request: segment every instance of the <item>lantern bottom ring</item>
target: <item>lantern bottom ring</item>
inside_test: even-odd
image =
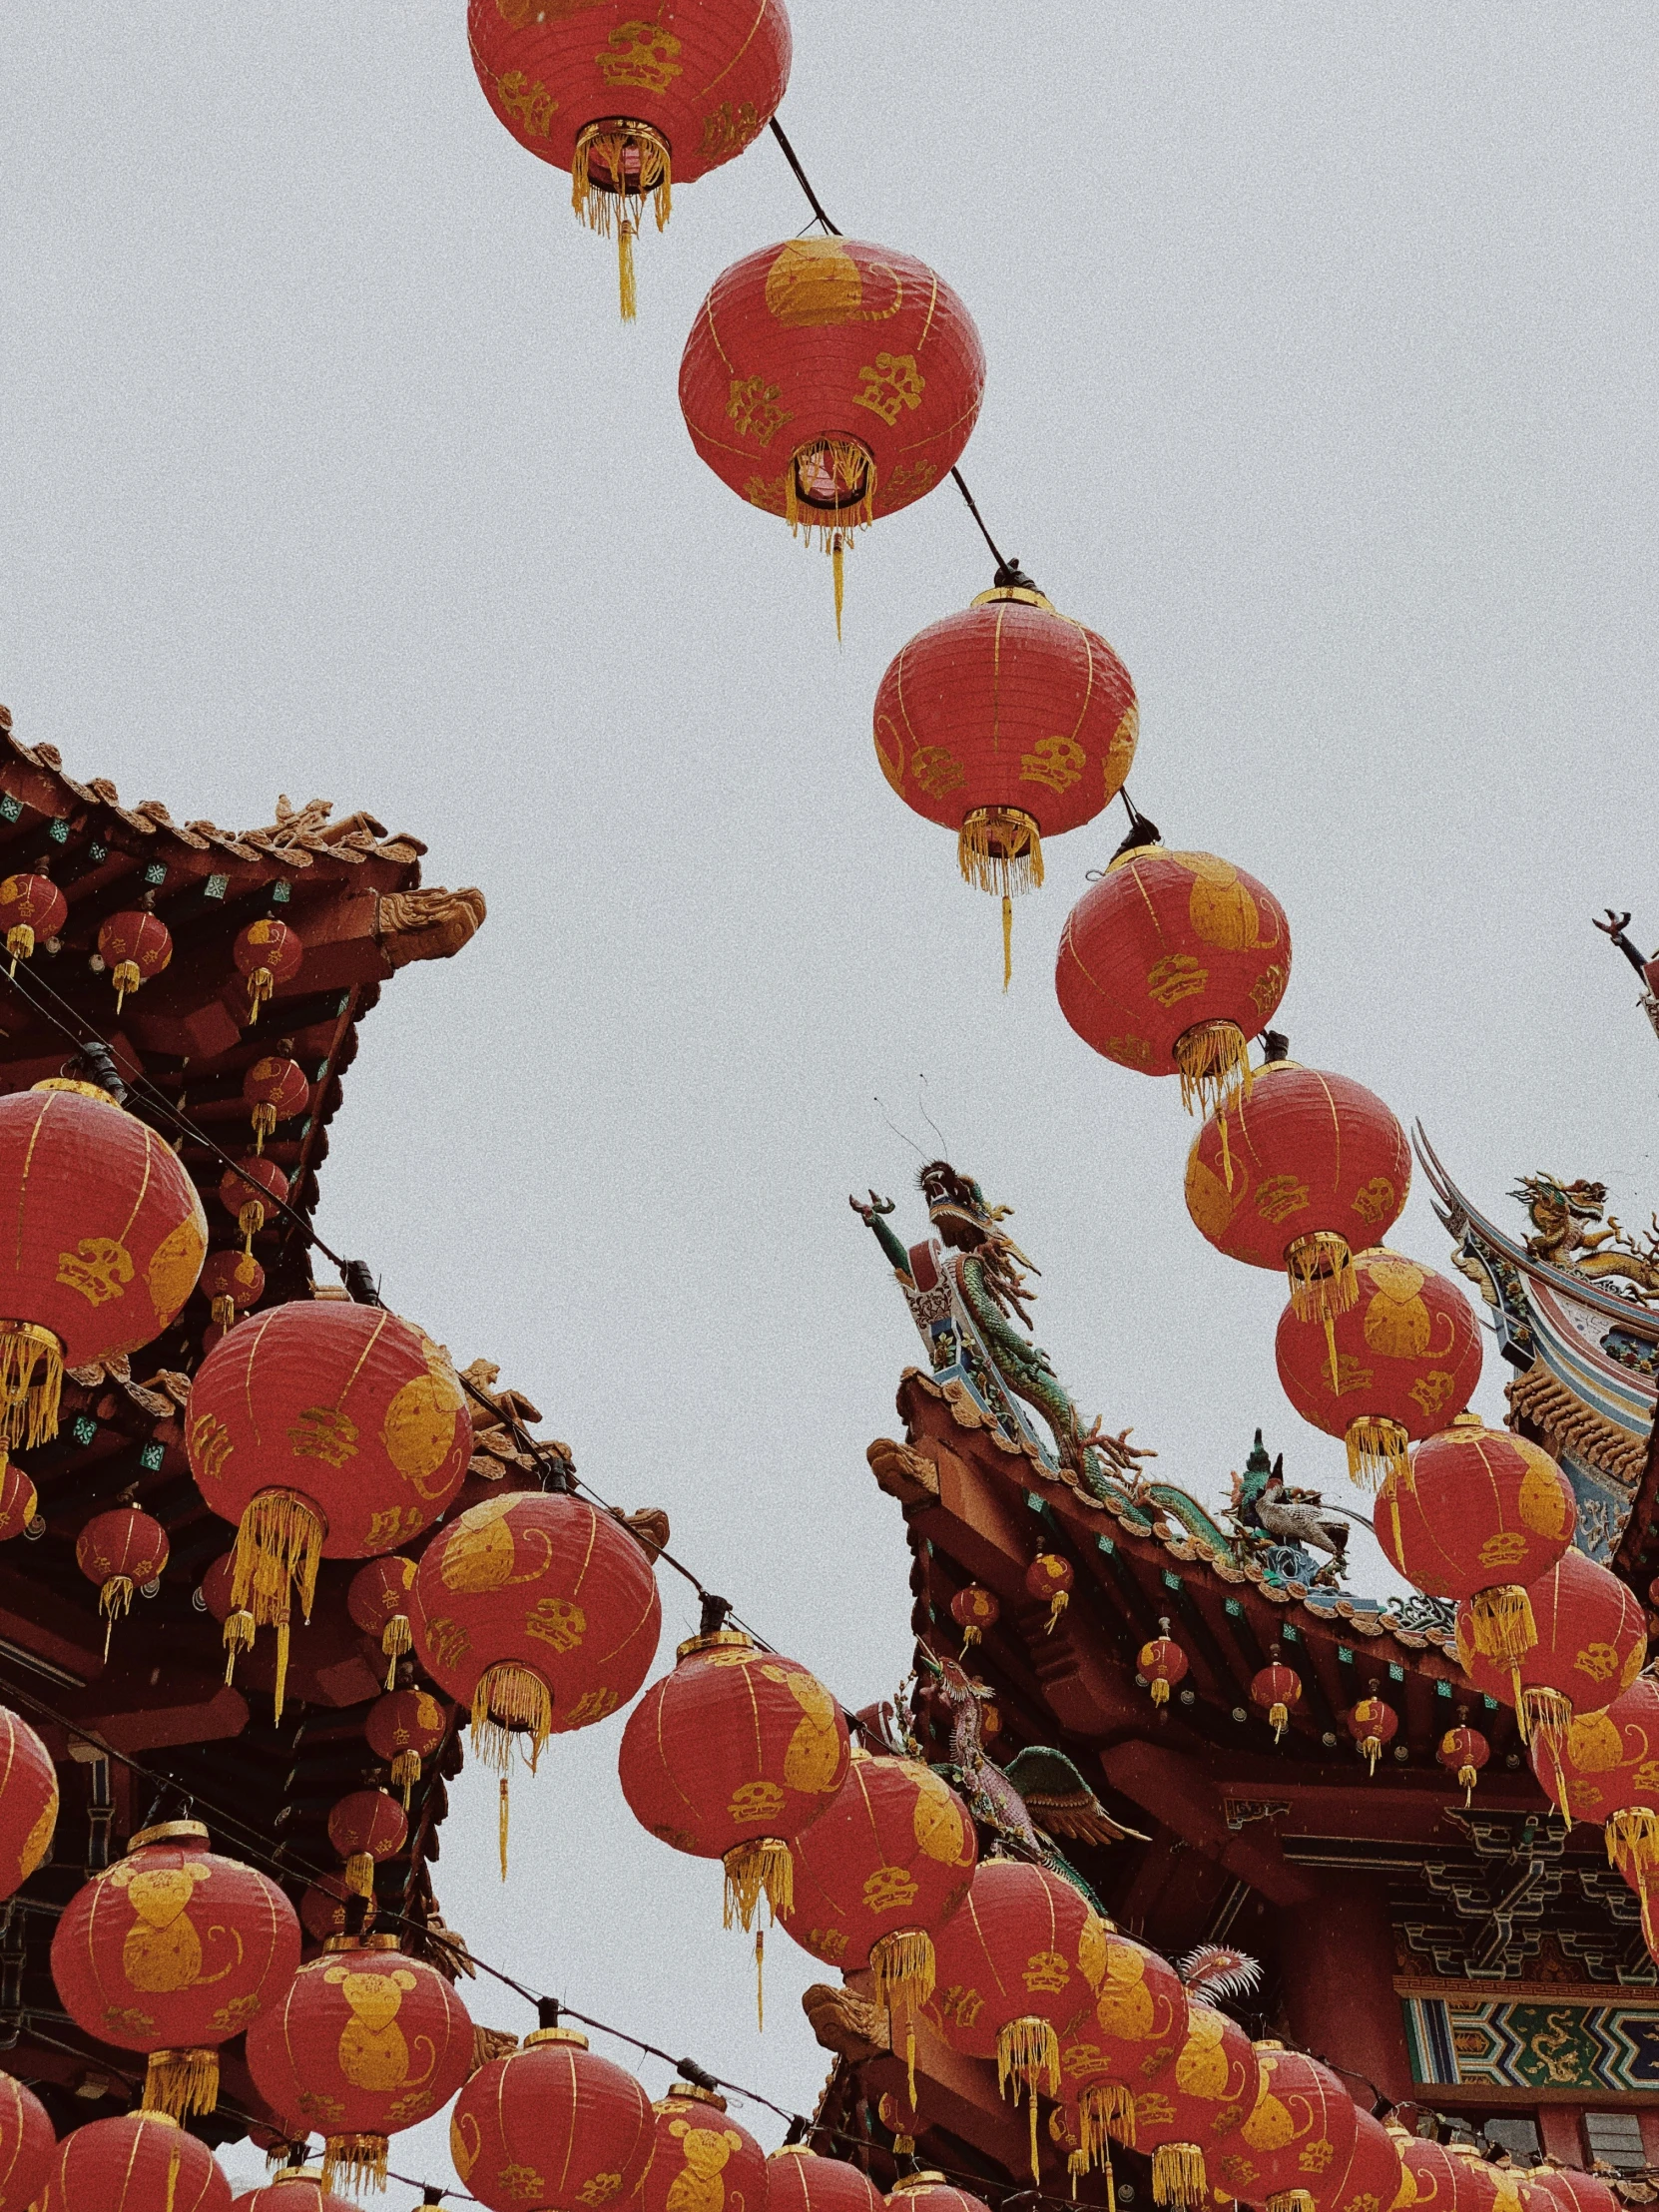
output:
[[[26,1321],[0,1321],[0,1436],[7,1444],[31,1447],[56,1436],[64,1362],[64,1346],[52,1331]]]

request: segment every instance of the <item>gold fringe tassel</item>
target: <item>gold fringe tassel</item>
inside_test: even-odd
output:
[[[1011,896],[1004,894],[1001,900],[1001,910],[1003,949],[1003,992],[1009,990],[1011,980],[1012,922],[1013,917]]]
[[[1410,1474],[1407,1433],[1401,1425],[1384,1415],[1361,1415],[1349,1425],[1346,1434],[1350,1475],[1357,1486],[1377,1491],[1391,1472],[1406,1483]]]
[[[397,1661],[412,1649],[412,1632],[410,1620],[406,1614],[396,1613],[389,1618],[382,1631],[381,1648],[389,1663],[386,1681],[386,1689],[388,1693],[395,1687]]]
[[[825,550],[832,555],[838,542],[857,529],[872,524],[876,471],[872,454],[856,439],[828,437],[813,441],[795,450],[785,477],[785,517],[793,534],[804,535],[810,545],[816,533]]]
[[[250,1002],[248,1020],[249,1026],[257,1026],[261,1005],[273,996],[275,980],[273,972],[270,968],[262,966],[255,969],[248,978]]]
[[[290,1586],[298,1589],[302,1618],[310,1620],[326,1525],[317,1509],[296,1492],[274,1487],[257,1493],[244,1510],[238,1529],[231,1596],[234,1610],[252,1610],[257,1626],[277,1625],[287,1613]]]
[[[167,2114],[179,2122],[192,2114],[208,2114],[217,2109],[220,2087],[220,2063],[218,2049],[204,2047],[160,2049],[149,2055],[141,2111]]]
[[[251,1118],[256,1137],[256,1155],[263,1154],[263,1147],[267,1137],[274,1133],[277,1124],[276,1108],[274,1102],[262,1101],[254,1105]]]
[[[104,1657],[107,1664],[115,1620],[129,1613],[135,1589],[134,1581],[124,1573],[110,1577],[103,1585],[100,1592],[99,1608],[106,1619],[106,1639]]]
[[[1110,2143],[1113,2138],[1130,2149],[1135,2147],[1135,2109],[1133,2095],[1125,2084],[1115,2081],[1089,2083],[1081,2093],[1078,2110],[1081,2145],[1086,2159],[1094,2166],[1108,2167]]]
[[[627,119],[607,119],[586,125],[577,138],[571,170],[573,212],[598,235],[608,237],[618,220],[640,224],[647,199],[651,200],[658,233],[665,229],[672,215],[672,156],[667,142],[650,125]]]
[[[165,2212],[176,2212],[177,2196],[177,2188],[182,2166],[182,2154],[175,2148],[170,2151],[170,2155],[165,2204]]]
[[[1028,2093],[1030,2158],[1034,2184],[1041,2186],[1037,2127],[1039,2083],[1052,2098],[1060,2094],[1060,2051],[1057,2031],[1050,2021],[1038,2015],[1025,2015],[1006,2022],[997,2035],[998,2090],[1006,2096],[1012,2084],[1016,2103],[1022,2089]]]
[[[841,644],[843,635],[842,624],[844,600],[844,562],[846,541],[842,533],[838,531],[834,535],[830,545],[834,610],[837,644]]]
[[[772,1838],[760,1838],[735,1846],[724,1855],[725,1882],[723,1920],[729,1930],[736,1922],[747,1934],[755,1924],[757,1912],[764,1896],[774,1925],[780,1916],[787,1919],[794,1909],[793,1860],[788,1842]]]
[[[1153,2161],[1153,2192],[1155,2203],[1161,2207],[1178,2206],[1185,2212],[1199,2212],[1208,2199],[1208,2182],[1202,2147],[1192,2143],[1167,2143],[1157,2146]]]
[[[1011,983],[1012,897],[1042,886],[1044,869],[1039,824],[1019,808],[983,807],[969,811],[958,832],[958,862],[962,878],[977,888],[1000,897],[1003,941],[1003,990]]]
[[[637,292],[633,247],[636,230],[634,222],[626,216],[617,226],[620,312],[622,321],[637,320]]]
[[[1524,1585],[1497,1585],[1476,1592],[1471,1604],[1472,1634],[1476,1651],[1488,1659],[1515,1663],[1537,1644],[1537,1631],[1528,1592]]]
[[[0,1437],[8,1446],[33,1448],[57,1435],[64,1361],[60,1342],[53,1333],[30,1323],[0,1323]]]
[[[1270,1724],[1273,1729],[1276,1743],[1281,1740],[1289,1721],[1289,1708],[1284,1702],[1276,1702],[1270,1707],[1269,1716]]]
[[[505,1776],[511,1764],[515,1731],[527,1729],[532,1739],[527,1762],[534,1773],[551,1731],[552,1699],[546,1683],[532,1669],[516,1662],[502,1661],[486,1669],[475,1688],[471,1711],[470,1738],[473,1754],[494,1771]]]
[[[1051,1597],[1049,1618],[1044,1631],[1046,1635],[1051,1635],[1061,1615],[1067,1608],[1069,1601],[1069,1592],[1062,1590],[1056,1590]]]
[[[1316,2212],[1315,2200],[1308,2190],[1299,2187],[1269,2195],[1263,2212]]]
[[[1285,1251],[1291,1306],[1298,1319],[1306,1322],[1331,1320],[1352,1310],[1358,1301],[1358,1279],[1349,1242],[1337,1231],[1316,1231],[1296,1238]]]
[[[360,2133],[326,2137],[322,2165],[321,2185],[324,2195],[338,2188],[360,2197],[368,2187],[383,2192],[387,2181],[388,2138],[383,2135]]]
[[[236,1310],[234,1300],[228,1295],[220,1295],[212,1300],[212,1315],[215,1325],[226,1332],[236,1324]]]
[[[1473,1765],[1463,1765],[1458,1770],[1457,1781],[1465,1790],[1465,1809],[1472,1804],[1472,1792],[1478,1779],[1478,1771]]]
[[[962,1651],[964,1656],[973,1645],[981,1641],[981,1631],[977,1625],[970,1622],[964,1627],[962,1641]]]
[[[11,975],[15,977],[17,959],[32,957],[36,941],[34,929],[29,923],[16,923],[8,930],[6,940],[7,950],[12,955]]]
[[[501,1880],[505,1883],[508,1875],[510,1823],[510,1781],[508,1775],[502,1774],[499,1784],[498,1824],[498,1845]]]
[[[358,1852],[349,1855],[344,1862],[343,1884],[349,1894],[367,1899],[374,1897],[375,1861],[370,1853]]]
[[[764,1979],[765,1930],[758,1925],[755,1934],[755,1949],[757,2008],[757,2032],[764,2032]]]
[[[1359,1748],[1361,1755],[1367,1759],[1371,1776],[1375,1778],[1378,1761],[1382,1747],[1382,1738],[1376,1735],[1368,1735],[1360,1741]],[[1310,2200],[1309,2212],[1314,2212]]]
[[[1249,1097],[1253,1081],[1247,1039],[1236,1023],[1223,1019],[1197,1023],[1176,1039],[1174,1054],[1180,1073],[1182,1103],[1189,1113],[1221,1113],[1236,1100]]]
[[[393,1788],[402,1790],[405,1812],[410,1808],[412,1788],[421,1776],[421,1759],[419,1754],[411,1750],[405,1750],[396,1754],[390,1766],[390,1781]]]
[[[1609,1862],[1623,1875],[1643,1881],[1659,1869],[1659,1812],[1642,1806],[1620,1809],[1606,1819],[1605,1832]]]
[[[137,964],[129,960],[118,961],[111,978],[118,992],[117,1007],[118,1015],[122,1010],[127,993],[138,989],[143,979]]]
[[[916,2110],[914,2013],[933,1993],[935,1977],[935,1955],[931,1936],[921,1929],[898,1930],[876,1939],[868,1954],[876,2001],[887,2009],[890,2028],[903,2021],[905,2033],[906,2070],[911,2111]]]
[[[281,1720],[285,1701],[285,1690],[290,1651],[290,1618],[288,1609],[284,1607],[276,1622],[276,1655],[274,1700],[274,1721],[278,1724]]]
[[[1168,1680],[1162,1677],[1155,1677],[1149,1685],[1151,1701],[1156,1707],[1168,1704],[1170,1693],[1170,1686]]]
[[[256,1623],[251,1611],[243,1609],[232,1613],[224,1623],[223,1640],[227,1650],[225,1681],[227,1686],[232,1686],[238,1656],[242,1652],[252,1650],[256,1637]]]

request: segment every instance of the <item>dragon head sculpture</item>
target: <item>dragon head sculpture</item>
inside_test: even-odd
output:
[[[1025,1272],[1041,1273],[999,1225],[1014,1211],[1010,1207],[989,1204],[976,1180],[959,1175],[947,1160],[927,1162],[917,1179],[928,1206],[929,1219],[946,1247],[972,1256],[979,1262],[987,1290],[1004,1314],[1013,1313],[1026,1327],[1030,1326],[1025,1306],[1033,1295],[1026,1283]]]

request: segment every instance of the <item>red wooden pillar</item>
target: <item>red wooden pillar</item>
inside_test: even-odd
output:
[[[1281,1916],[1280,1927],[1285,2005],[1291,2032],[1302,2045],[1329,2062],[1367,2078],[1394,2103],[1409,2102],[1414,2094],[1399,1998],[1393,1988],[1394,1956],[1385,1886],[1376,1878],[1344,1873],[1323,1877],[1313,1900]],[[1347,2084],[1363,2105],[1369,2102],[1363,2081],[1348,2077]]]
[[[1582,2134],[1580,2110],[1573,2105],[1543,2104],[1538,2111],[1539,2134],[1544,2152],[1567,2166],[1582,2167],[1585,2163],[1585,2147]]]

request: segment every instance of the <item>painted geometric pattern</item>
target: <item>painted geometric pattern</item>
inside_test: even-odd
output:
[[[1659,2005],[1622,2003],[1589,2006],[1543,2001],[1497,2001],[1410,1997],[1401,1999],[1413,2078],[1419,2084],[1627,2092],[1659,2090]]]

